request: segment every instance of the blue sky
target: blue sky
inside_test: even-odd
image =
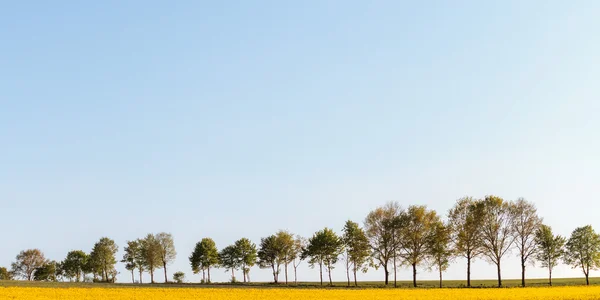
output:
[[[4,242],[0,250],[0,266],[8,266],[20,250],[37,246],[51,259],[62,259],[70,249],[89,250],[102,235],[113,238],[120,246],[149,232],[173,232],[179,256],[168,272],[185,271],[189,280],[198,281],[200,276],[191,274],[187,258],[196,242],[208,235],[222,248],[243,236],[257,241],[281,228],[306,236],[326,226],[340,231],[346,219],[362,222],[368,211],[389,201],[425,205],[444,214],[460,196],[495,194],[510,200],[522,197],[534,202],[547,223],[566,236],[577,226],[591,224],[600,230],[598,198],[600,133],[600,38],[599,1],[429,1],[421,2],[385,1],[223,1],[217,2],[185,1],[64,1],[60,2],[24,1],[0,3],[0,225]],[[474,278],[495,278],[495,267],[478,260],[473,271]],[[515,252],[504,262],[504,278],[520,276]],[[465,262],[457,259],[445,278],[464,279]],[[300,280],[318,280],[318,273],[303,265]],[[581,272],[561,265],[554,276],[579,276]],[[269,280],[269,270],[253,269],[252,280]],[[383,271],[370,271],[362,279],[381,280]],[[531,267],[530,276],[543,277],[546,271]],[[335,280],[345,279],[341,266],[332,273]],[[213,279],[226,281],[228,273],[216,271]],[[421,269],[419,278],[430,279],[437,276]],[[126,271],[119,264],[121,282],[129,280]],[[410,279],[410,271],[402,268],[399,278]]]

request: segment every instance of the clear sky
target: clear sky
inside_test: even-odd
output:
[[[546,223],[565,236],[576,227],[589,224],[600,230],[599,214],[600,148],[600,2],[594,1],[60,1],[4,1],[0,5],[0,266],[8,266],[21,249],[40,247],[49,259],[62,260],[70,249],[89,250],[102,235],[115,239],[121,250],[126,241],[161,231],[173,233],[179,257],[168,272],[186,271],[188,280],[199,281],[199,275],[192,275],[187,258],[201,237],[212,237],[220,248],[246,236],[255,242],[281,228],[306,236],[326,226],[340,231],[346,219],[362,222],[369,211],[391,200],[404,205],[423,204],[444,214],[460,196],[495,194],[511,201],[522,196],[536,204]],[[474,278],[495,278],[495,267],[480,260],[474,264]],[[520,265],[513,252],[504,264],[503,277],[518,278]],[[457,260],[445,276],[452,279],[465,279],[465,261]],[[580,276],[580,271],[561,265],[554,277]],[[318,273],[303,264],[300,280],[318,280]],[[269,270],[252,269],[252,280],[270,280]],[[382,280],[382,270],[361,275],[362,279]],[[530,276],[545,277],[546,270],[530,267]],[[226,271],[215,271],[214,280],[228,280]],[[345,279],[341,266],[332,273],[335,280]],[[119,281],[130,280],[121,263]],[[409,279],[412,271],[400,269],[400,279]],[[421,268],[420,279],[436,277]]]

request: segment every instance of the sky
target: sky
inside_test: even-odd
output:
[[[71,249],[89,250],[104,235],[117,241],[120,259],[125,242],[151,233],[172,232],[178,254],[168,272],[184,271],[188,281],[200,281],[200,275],[191,274],[188,258],[195,244],[204,237],[212,237],[220,249],[245,236],[255,242],[281,229],[308,237],[325,226],[340,232],[346,219],[362,223],[369,210],[396,200],[404,207],[423,204],[444,216],[460,196],[482,197],[492,194],[511,200],[523,197],[537,205],[540,216],[559,234],[568,236],[574,228],[589,224],[599,230],[600,110],[600,1],[109,1],[8,1],[0,3],[0,225],[1,231],[0,266],[9,266],[21,249],[40,248],[49,259],[62,260]],[[503,278],[518,278],[521,272],[515,251],[503,261]],[[495,267],[479,258],[473,265],[473,278],[495,278]],[[458,258],[444,275],[448,279],[465,279],[466,262]],[[299,280],[318,281],[318,272],[304,263],[299,270]],[[580,270],[561,265],[554,271],[554,277],[582,276]],[[270,271],[252,268],[253,281],[271,281]],[[359,280],[383,280],[383,270],[359,275]],[[546,269],[530,266],[528,276],[546,277]],[[227,281],[230,273],[213,270],[213,281]],[[418,278],[433,279],[438,275],[421,266]],[[128,282],[131,277],[119,262],[119,282]],[[346,280],[341,264],[332,273],[334,280]],[[400,268],[398,278],[408,280],[412,274],[408,268]]]

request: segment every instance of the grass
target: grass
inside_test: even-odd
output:
[[[59,282],[38,282],[16,281],[0,281],[0,287],[37,287],[60,288],[82,287],[87,288],[104,287],[102,288],[120,287],[144,287],[151,288],[155,287],[164,288],[200,288],[209,287],[214,288],[225,287],[229,288],[233,287],[240,288],[270,288],[274,287],[283,288],[322,288],[318,282],[299,282],[297,285],[292,283],[290,285],[266,283],[262,282],[252,283],[238,283],[234,284],[226,283],[217,283],[209,285],[194,283],[185,283],[181,284],[169,283],[146,284],[116,283],[112,284],[104,283],[81,283]],[[553,280],[553,286],[576,286],[585,284],[585,278],[557,278]],[[489,280],[472,280],[472,288],[491,288],[496,287],[498,281],[491,279]],[[393,280],[387,287],[380,281],[364,281],[358,283],[360,288],[393,288]],[[442,285],[446,288],[458,288],[466,286],[466,281],[462,280],[445,280]],[[547,279],[530,279],[526,281],[527,287],[539,287],[548,286]],[[419,288],[438,288],[439,282],[434,280],[430,281],[417,281]],[[520,278],[503,280],[503,287],[519,287],[521,282]],[[329,287],[325,282],[323,288],[347,288],[347,282],[334,282],[333,287]],[[397,281],[398,288],[412,288],[412,281]],[[590,285],[600,285],[600,277],[595,278],[590,278]]]

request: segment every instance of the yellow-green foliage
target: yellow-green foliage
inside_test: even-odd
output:
[[[341,299],[360,300],[364,299],[377,300],[399,299],[414,300],[439,300],[459,299],[463,300],[488,299],[581,299],[598,299],[600,292],[600,287],[580,287],[528,288],[483,289],[369,289],[362,290],[280,289],[249,289],[205,288],[196,289],[190,288],[169,288],[165,289],[161,288],[40,288],[12,287],[0,288],[0,299],[33,299],[48,300],[62,299],[66,300],[87,299],[100,300],[141,299],[145,300],[172,299],[208,299],[215,300],[224,299],[248,300],[293,299],[311,300],[326,299]]]

